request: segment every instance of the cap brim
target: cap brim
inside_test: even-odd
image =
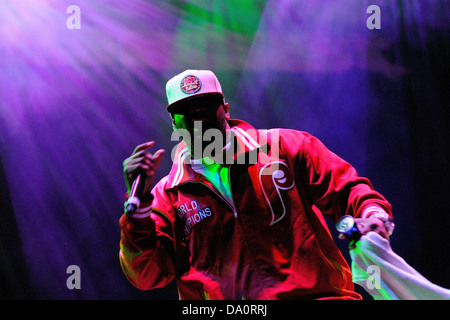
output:
[[[176,113],[176,112],[181,110],[186,106],[186,102],[190,100],[199,99],[206,97],[216,96],[222,99],[224,99],[224,95],[222,93],[218,92],[213,92],[209,93],[202,93],[194,95],[189,96],[185,98],[179,100],[173,103],[168,105],[166,108],[169,113]]]

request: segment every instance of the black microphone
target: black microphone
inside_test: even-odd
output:
[[[139,174],[134,181],[131,188],[128,200],[124,203],[125,211],[128,214],[132,214],[136,211],[140,204],[140,198],[142,195],[145,184],[146,177],[143,175]]]

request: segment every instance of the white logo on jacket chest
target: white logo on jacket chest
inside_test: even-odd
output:
[[[295,185],[293,177],[288,167],[284,162],[278,161],[274,161],[267,164],[261,169],[259,173],[260,185],[266,200],[268,202],[272,215],[270,226],[278,222],[284,218],[287,211],[285,202],[288,197],[287,192],[292,189]],[[270,192],[276,189],[276,193]]]

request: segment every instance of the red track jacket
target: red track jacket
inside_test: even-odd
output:
[[[256,130],[243,121],[229,119],[229,123],[236,135],[237,147],[235,158],[237,163],[246,156],[257,155],[257,160],[246,164],[232,164],[230,172],[233,203],[229,203],[202,175],[196,173],[184,160],[189,155],[183,141],[179,144],[173,166],[169,174],[158,182],[151,192],[154,198],[152,202],[141,204],[141,208],[152,206],[151,213],[139,219],[123,215],[120,220],[121,231],[120,262],[124,273],[132,284],[143,290],[165,286],[175,278],[181,299],[360,299],[353,286],[350,268],[336,246],[323,219],[322,213],[335,220],[346,214],[359,217],[368,205],[378,205],[391,215],[391,206],[382,195],[374,191],[369,180],[358,176],[354,168],[326,148],[319,140],[307,133],[288,129]]]

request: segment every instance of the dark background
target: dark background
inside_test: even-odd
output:
[[[171,151],[176,142],[170,141],[171,123],[166,111],[165,82],[174,75],[189,68],[212,69],[219,78],[233,117],[243,119],[258,128],[284,127],[308,131],[319,138],[333,151],[353,165],[361,176],[368,177],[393,206],[396,228],[391,240],[393,250],[432,282],[449,289],[449,220],[450,196],[448,160],[449,156],[450,5],[449,1],[361,1],[351,0],[299,1],[295,0],[271,1],[75,1],[81,10],[81,29],[68,30],[66,21],[72,14],[65,11],[73,2],[66,0],[1,1],[0,17],[0,299],[177,299],[175,286],[144,292],[134,289],[123,276],[118,259],[120,232],[118,220],[122,213],[125,190],[122,174],[122,162],[139,143],[156,140],[156,147]],[[69,290],[66,286],[68,265],[79,265],[81,272],[81,290]],[[370,15],[365,10],[373,3],[381,8],[381,29],[368,29],[366,22]],[[162,178],[172,165],[168,151],[157,177]],[[348,260],[346,242],[337,242]]]

